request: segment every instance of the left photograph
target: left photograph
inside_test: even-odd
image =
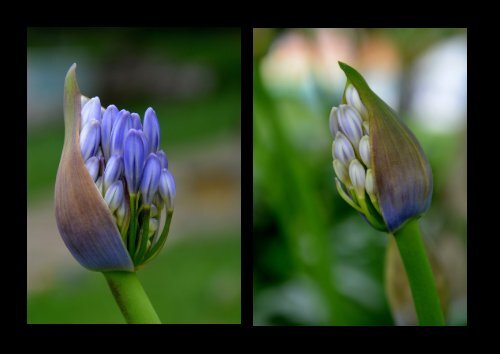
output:
[[[241,220],[240,29],[80,28],[27,28],[27,324],[240,324],[241,291],[240,228]]]

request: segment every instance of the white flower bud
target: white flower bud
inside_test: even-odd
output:
[[[333,167],[336,175],[340,181],[346,185],[350,185],[350,182],[348,173],[347,168],[343,163],[338,160],[333,160]]]
[[[352,185],[355,190],[356,194],[358,198],[364,198],[365,190],[365,170],[362,164],[356,159],[353,159],[349,165],[349,175]]]
[[[368,118],[368,113],[366,108],[362,102],[360,98],[359,94],[356,89],[353,85],[349,85],[346,90],[345,95],[346,100],[348,105],[353,106],[361,116],[363,120],[367,120]]]
[[[371,167],[371,157],[370,146],[369,137],[365,135],[360,141],[359,146],[359,153],[362,160],[365,165],[369,168]]]

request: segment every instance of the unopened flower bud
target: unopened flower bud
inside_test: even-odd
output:
[[[161,171],[161,166],[160,162],[158,158],[155,154],[151,153],[148,157],[145,163],[142,175],[141,183],[140,188],[144,204],[151,205],[154,197],[158,190],[159,183]]]
[[[95,182],[97,178],[99,173],[100,163],[99,158],[98,158],[94,156],[88,159],[85,163],[85,165],[93,181]]]
[[[115,210],[119,208],[124,198],[123,182],[119,181],[115,181],[108,189],[105,194],[104,198],[112,214]]]
[[[365,135],[360,141],[359,146],[359,153],[361,158],[363,162],[368,168],[371,167],[371,161],[370,146],[369,137]]]
[[[358,198],[364,198],[365,188],[365,170],[361,163],[357,159],[353,159],[349,165],[349,169],[348,171],[350,180]]]
[[[362,121],[358,113],[351,107],[347,105],[340,105],[337,112],[339,127],[340,129],[345,135],[353,145],[356,149],[363,134],[362,127]]]
[[[355,153],[351,143],[342,132],[338,132],[334,141],[332,145],[332,150],[333,158],[341,161],[344,165],[348,166],[350,162],[355,158]]]
[[[81,132],[80,137],[80,146],[82,154],[83,160],[85,161],[90,157],[95,155],[98,149],[100,141],[100,121],[93,119],[86,125]]]
[[[357,91],[353,85],[348,85],[347,89],[346,87],[345,97],[347,104],[355,108],[362,118],[363,120],[367,120],[368,118],[368,113],[366,108],[362,102]]]

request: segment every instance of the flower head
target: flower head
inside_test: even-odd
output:
[[[351,67],[343,63],[338,63],[348,78],[342,104],[331,109],[329,124],[330,130],[334,138],[333,149],[333,167],[338,178],[336,184],[340,195],[363,216],[371,225],[380,230],[391,232],[395,232],[409,220],[420,217],[429,208],[432,192],[432,175],[429,163],[417,139],[398,117],[394,111],[371,90],[361,75]]]
[[[88,99],[81,95],[77,84],[74,64],[66,75],[64,95],[65,141],[57,176],[55,192],[56,218],[59,231],[68,248],[76,259],[87,269],[102,271],[112,270],[133,271],[153,259],[164,245],[173,212],[173,198],[175,194],[175,183],[170,172],[166,155],[160,148],[159,126],[156,114],[148,107],[143,125],[138,114],[110,105],[104,110],[98,97]],[[165,188],[161,187],[161,179],[164,171],[168,171],[168,197],[165,199]],[[164,213],[163,229],[161,222]]]

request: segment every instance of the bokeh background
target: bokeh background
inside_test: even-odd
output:
[[[76,62],[80,91],[88,97],[99,96],[104,107],[111,103],[142,116],[149,105],[155,109],[161,125],[161,145],[169,159],[169,164],[177,185],[176,207],[167,244],[160,256],[138,273],[145,289],[164,323],[240,323],[240,207],[241,203],[240,118],[240,29],[225,29],[97,28],[93,29],[63,28],[29,28],[28,32],[27,63],[27,251],[28,323],[125,323],[102,275],[82,268],[71,256],[58,233],[54,217],[53,192],[56,173],[62,149],[64,132],[62,106],[64,77],[71,64]]]
[[[413,325],[417,323],[408,287],[399,256],[388,250],[388,236],[370,228],[339,196],[335,188],[328,120],[331,107],[339,104],[345,84],[345,77],[336,61],[343,61],[359,70],[376,93],[398,112],[420,141],[430,161],[434,176],[434,192],[431,207],[420,223],[436,277],[448,325],[467,325],[467,197],[466,178],[467,62],[467,29],[403,29],[254,29],[254,151],[253,199],[254,271],[254,325]],[[386,255],[389,260],[387,270],[391,272],[390,282],[385,281]]]

